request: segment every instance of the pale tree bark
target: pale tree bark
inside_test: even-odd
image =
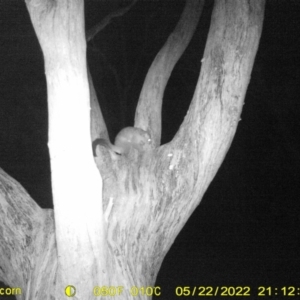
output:
[[[161,132],[161,99],[167,79],[182,49],[178,46],[191,32],[193,26],[189,25],[177,35],[169,40],[149,71],[139,102],[135,125],[151,132],[156,148],[146,153],[130,152],[128,156],[113,157],[105,148],[99,150],[95,159],[102,176],[97,171],[92,155],[90,133],[89,91],[87,77],[83,12],[83,0],[46,1],[42,0],[27,0],[28,10],[44,54],[48,93],[49,113],[49,143],[54,203],[55,231],[52,211],[43,211],[33,203],[19,185],[6,175],[0,177],[0,208],[1,217],[0,246],[6,258],[0,257],[0,278],[12,286],[19,284],[26,287],[26,292],[17,299],[62,299],[65,287],[70,283],[77,288],[75,299],[94,299],[93,287],[100,285],[124,287],[119,299],[131,299],[130,286],[142,287],[153,286],[162,261],[177,235],[201,199],[227,153],[237,127],[262,29],[264,0],[216,1],[211,20],[211,25],[198,82],[189,110],[177,134],[169,144],[159,147]],[[147,299],[147,295],[141,292],[136,299]],[[46,269],[49,281],[40,273]],[[25,201],[19,201],[17,194],[22,196]],[[153,91],[155,102],[149,98]],[[159,67],[158,60],[164,65],[163,69]],[[184,18],[192,19],[188,12]],[[19,213],[17,220],[12,213]],[[177,58],[167,58],[169,54]],[[197,3],[192,0],[190,5]]]
[[[51,299],[49,293],[55,285],[55,281],[57,268],[57,253],[54,229],[54,223],[53,210],[49,209],[41,209],[30,197],[21,185],[0,169],[0,210],[1,214],[0,221],[0,281],[4,281],[8,285],[12,287],[18,287],[22,289],[22,293],[16,299]]]
[[[101,196],[102,190],[101,178],[94,163],[90,140],[90,109],[86,59],[86,48],[83,1],[78,0],[45,1],[37,0],[27,0],[27,5],[30,16],[44,55],[48,97],[49,125],[49,145],[56,237],[58,260],[58,272],[56,280],[57,295],[70,283],[78,287],[78,299],[89,299],[93,287],[100,282],[107,282],[106,270],[108,267]]]

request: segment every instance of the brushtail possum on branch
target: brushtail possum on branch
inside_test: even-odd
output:
[[[125,155],[129,153],[132,148],[136,149],[140,152],[144,152],[151,149],[151,139],[149,134],[145,131],[139,128],[130,127],[126,127],[119,132],[115,139],[114,145],[109,142],[111,141],[101,138],[94,140],[92,144],[94,157],[96,154],[96,150],[97,146],[102,146],[110,150],[119,155]]]

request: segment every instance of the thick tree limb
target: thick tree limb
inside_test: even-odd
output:
[[[55,228],[58,256],[57,289],[57,296],[71,282],[78,287],[78,297],[85,299],[90,299],[93,287],[109,275],[105,271],[107,267],[107,248],[104,229],[104,220],[102,208],[102,180],[94,162],[91,144],[90,119],[90,100],[86,60],[86,44],[84,28],[84,4],[82,0],[39,1],[39,3],[28,0],[27,5],[30,16],[44,55],[47,85],[49,116],[49,146],[51,170],[51,174],[55,219]]]
[[[143,261],[143,273],[148,274],[158,270],[163,258],[169,249],[178,233],[183,227],[193,211],[200,202],[208,186],[214,177],[222,162],[232,142],[239,120],[262,30],[265,0],[252,0],[230,1],[218,0],[215,4],[211,20],[211,25],[202,63],[201,72],[193,99],[186,117],[178,132],[172,142],[158,149],[154,162],[148,164],[153,174],[143,180],[157,184],[148,191],[144,189],[144,193],[151,195],[150,200],[142,202],[142,208],[134,207],[140,214],[134,218],[135,227],[131,227],[132,240],[141,236],[148,242],[131,250],[137,255],[137,261]],[[139,124],[147,124],[151,120],[155,120],[155,116],[150,116],[145,123],[142,122],[142,117],[138,115]]]

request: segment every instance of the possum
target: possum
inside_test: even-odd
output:
[[[139,151],[139,152],[143,152],[147,151],[151,149],[151,139],[149,134],[145,131],[141,129],[132,127],[126,127],[119,132],[115,139],[114,145],[109,142],[111,141],[101,138],[99,138],[93,141],[93,153],[96,157],[96,149],[98,145],[102,146],[110,150],[119,155],[127,155],[130,151],[133,148]]]

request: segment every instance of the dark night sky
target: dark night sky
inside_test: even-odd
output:
[[[250,286],[253,299],[257,294],[257,287],[262,286],[270,287],[295,286],[300,288],[299,231],[300,192],[299,183],[300,155],[299,135],[300,129],[299,115],[300,73],[300,1],[274,0],[267,2],[263,31],[242,115],[233,143],[224,162],[201,202],[177,238],[165,259],[156,283],[162,287],[162,299],[177,299],[174,289],[178,286]],[[47,145],[47,117],[46,88],[42,54],[23,1],[17,0],[1,0],[0,6],[0,167],[22,184],[37,203],[44,208],[52,207],[49,159]],[[126,16],[113,20],[88,46],[88,60],[103,112],[112,138],[122,127],[132,125],[135,105],[147,71],[153,59],[176,24],[184,5],[183,1],[165,1],[146,0],[138,2]],[[196,83],[210,20],[212,5],[210,0],[206,5],[195,36],[173,73],[164,96],[163,119],[163,143],[171,140],[185,115]],[[86,23],[88,29],[117,7],[118,2],[86,1]],[[76,140],[69,148],[76,147]]]

